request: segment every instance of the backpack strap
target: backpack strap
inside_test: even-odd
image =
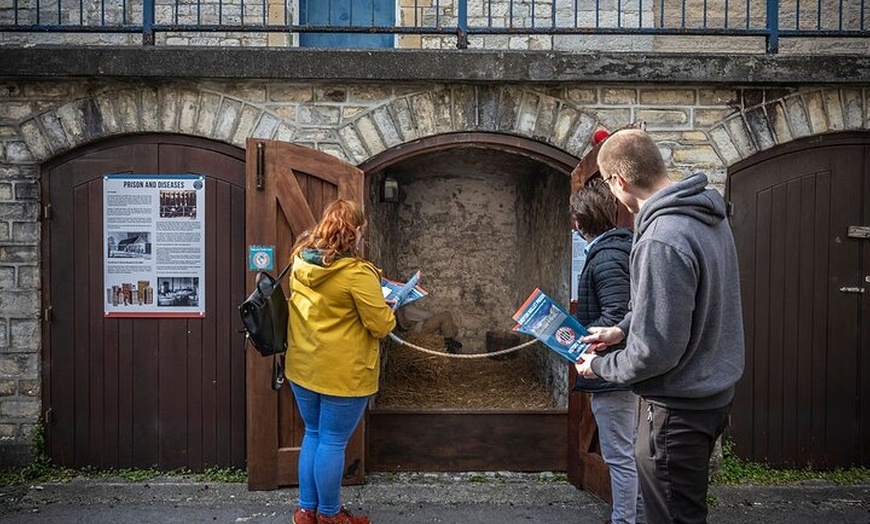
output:
[[[290,269],[292,266],[292,261],[291,261],[283,268],[276,278],[276,283],[281,281],[286,274]]]

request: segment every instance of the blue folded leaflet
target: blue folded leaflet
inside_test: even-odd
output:
[[[581,342],[580,338],[588,334],[588,330],[572,315],[539,289],[537,287],[512,317],[517,323],[513,330],[533,336],[568,361],[575,363],[581,359],[583,353],[589,348],[590,344]]]
[[[392,309],[395,310],[402,306],[419,299],[428,294],[418,285],[421,275],[420,271],[417,271],[405,284],[387,279],[382,279],[381,284],[385,300],[392,305]]]

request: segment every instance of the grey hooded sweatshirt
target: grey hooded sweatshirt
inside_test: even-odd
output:
[[[724,407],[732,401],[735,384],[744,370],[744,338],[736,248],[726,215],[726,204],[717,190],[707,189],[707,177],[703,174],[695,174],[656,193],[644,203],[635,219],[635,236],[630,258],[631,309],[619,326],[627,336],[625,349],[593,359],[592,370],[605,380],[631,384],[634,391],[650,402],[671,408],[700,410]]]

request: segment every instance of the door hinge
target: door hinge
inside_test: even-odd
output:
[[[52,217],[52,205],[50,204],[45,204],[42,209],[42,213],[41,220],[45,221],[46,220],[50,220]]]
[[[52,306],[48,305],[45,309],[44,307],[42,318],[43,322],[48,323],[50,323],[52,319]]]
[[[735,207],[732,201],[728,201],[727,204],[727,213],[729,217],[733,217],[734,215],[734,209]]]

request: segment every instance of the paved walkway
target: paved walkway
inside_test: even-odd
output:
[[[202,483],[180,478],[162,478],[142,483],[79,479],[66,483],[0,488],[0,522],[29,524],[206,523],[289,523],[296,490],[292,488],[266,492],[249,492],[243,484]],[[365,485],[344,488],[343,497],[350,511],[364,510],[379,524],[452,523],[494,524],[544,523],[563,524],[602,524],[610,514],[608,506],[595,497],[574,487],[554,475],[505,473],[418,474],[370,474]],[[711,491],[713,501],[709,524],[870,524],[870,484],[854,486],[836,486],[820,483],[808,483],[794,486],[768,486],[714,487]]]

